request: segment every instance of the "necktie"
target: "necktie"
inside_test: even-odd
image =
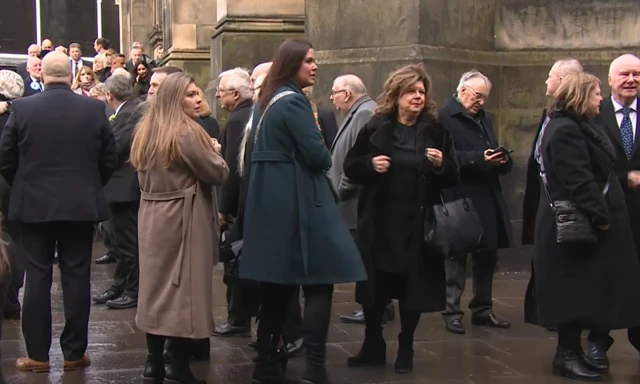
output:
[[[623,114],[623,118],[620,127],[623,146],[626,154],[627,158],[631,157],[633,146],[633,132],[632,123],[630,118],[631,108],[626,107],[621,109],[621,111]]]

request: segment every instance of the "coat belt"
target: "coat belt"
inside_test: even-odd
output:
[[[180,285],[180,277],[185,254],[190,251],[191,247],[192,219],[193,205],[199,184],[197,183],[183,190],[168,192],[152,193],[141,191],[141,199],[149,201],[161,201],[184,200],[183,204],[182,233],[181,243],[177,258],[177,263],[172,272],[172,284],[176,286]]]
[[[301,197],[304,197],[304,192],[302,184],[304,177],[303,169],[293,155],[285,152],[267,151],[257,151],[252,153],[251,158],[252,163],[293,163],[295,171],[295,183],[298,203]],[[308,231],[309,225],[309,217],[308,208],[305,204],[297,203],[297,209],[299,224],[299,232],[300,236],[302,261],[305,275],[308,275],[308,269],[309,257],[308,253],[309,245],[309,235]]]

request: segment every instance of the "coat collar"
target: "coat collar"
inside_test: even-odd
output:
[[[56,83],[46,84],[44,90],[45,92],[48,91],[56,89],[60,89],[65,90],[72,92],[69,85],[68,84]]]
[[[563,117],[568,118],[575,122],[578,126],[580,131],[600,148],[615,162],[616,160],[616,155],[615,150],[611,141],[609,138],[599,126],[591,120],[585,117],[576,114],[565,109],[562,109],[551,112],[551,117]]]
[[[451,96],[447,101],[443,107],[441,111],[446,114],[453,117],[456,116],[461,116],[471,120],[475,121],[473,116],[463,107],[461,103],[456,100],[455,96]],[[481,109],[479,112],[477,117],[480,119],[485,119],[485,114],[484,109]]]
[[[233,113],[240,110],[240,109],[247,108],[251,108],[253,105],[253,103],[251,99],[247,99],[245,100],[244,100],[239,103],[238,104],[231,113]]]
[[[374,115],[371,119],[368,124],[375,129],[370,138],[371,145],[378,150],[381,154],[390,155],[392,142],[393,130],[394,126],[397,122],[397,113],[383,115]],[[426,147],[434,147],[442,149],[445,143],[436,143],[434,140],[437,133],[436,126],[438,126],[437,120],[430,114],[423,112],[420,116],[417,123],[416,142],[416,151],[423,152]]]

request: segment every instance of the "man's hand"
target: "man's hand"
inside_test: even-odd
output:
[[[8,110],[8,103],[6,102],[0,102],[0,115],[6,113]]]
[[[484,151],[484,161],[494,166],[499,166],[504,164],[508,161],[508,157],[502,152],[495,153],[494,154],[492,149],[488,149]]]
[[[628,174],[628,179],[627,177],[628,183],[628,187],[631,188],[636,188],[640,187],[640,171],[630,171]]]
[[[215,138],[211,138],[213,145],[214,151],[218,153],[219,154],[221,154],[221,145],[217,139]]]

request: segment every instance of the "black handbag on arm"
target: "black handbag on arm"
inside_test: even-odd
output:
[[[439,252],[442,256],[447,257],[458,254],[463,254],[474,251],[481,247],[484,239],[484,232],[481,220],[473,205],[471,200],[465,197],[445,203],[441,192],[440,194],[441,204],[434,205],[425,218],[425,227],[424,240],[427,246]]]

